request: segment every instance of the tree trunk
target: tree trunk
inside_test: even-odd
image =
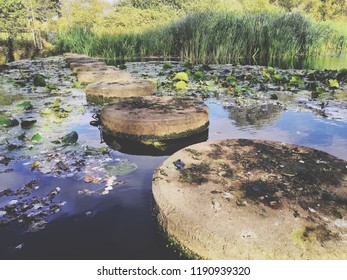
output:
[[[8,52],[7,57],[7,61],[9,62],[13,62],[15,60],[14,53],[14,37],[12,35],[8,35],[7,42]]]

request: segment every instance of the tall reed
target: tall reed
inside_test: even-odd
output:
[[[267,58],[281,57],[288,58],[292,57],[325,54],[330,52],[339,53],[344,47],[344,39],[335,34],[333,30],[300,14],[252,13],[207,12],[202,12],[189,15],[164,27],[142,33],[131,33],[118,35],[106,34],[95,34],[80,27],[76,27],[66,32],[59,34],[59,40],[56,46],[58,50],[76,52],[111,59],[127,59],[137,57],[157,56],[168,57],[176,57],[196,63],[209,63],[213,62],[226,63],[234,62],[239,59],[248,57]]]

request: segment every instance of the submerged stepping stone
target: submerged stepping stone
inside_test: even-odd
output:
[[[104,129],[118,137],[139,140],[152,139],[150,140],[170,139],[186,137],[199,133],[207,129],[209,122],[208,115],[208,107],[202,102],[192,98],[172,97],[144,96],[146,97],[139,97],[125,98],[116,103],[104,106],[100,115],[100,119]]]
[[[98,97],[107,98],[122,97],[145,96],[151,95],[156,92],[157,88],[156,84],[154,82],[147,80],[124,80],[122,81],[107,82],[103,82],[93,83],[88,85],[85,90],[87,97]]]
[[[171,156],[158,167],[153,177],[153,193],[155,204],[155,212],[160,225],[169,237],[175,240],[183,247],[203,258],[212,259],[347,259],[347,162],[320,151],[304,147],[276,142],[240,139],[200,143],[181,150]]]
[[[77,74],[77,78],[79,82],[86,84],[98,82],[108,82],[120,80],[127,80],[131,79],[131,77],[130,73],[125,71],[111,70],[107,70],[105,71],[96,71],[84,72],[80,72]]]

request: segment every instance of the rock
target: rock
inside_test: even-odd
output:
[[[192,98],[168,97],[147,96],[145,97],[139,97],[125,98],[116,103],[105,106],[102,110],[100,116],[102,124],[104,128],[120,137],[139,140],[170,139],[186,137],[202,132],[207,128],[209,123],[208,114],[208,108],[204,103]]]
[[[341,221],[347,220],[347,162],[320,151],[300,146],[268,141],[240,139],[229,140],[200,143],[181,150],[166,159],[155,171],[152,185],[155,214],[162,229],[182,247],[203,258],[211,259],[347,259],[347,227]],[[172,162],[185,162],[183,169],[172,168]],[[191,150],[199,152],[199,161],[191,156]]]
[[[93,83],[88,85],[85,90],[87,95],[87,98],[94,97],[110,98],[117,97],[123,97],[144,96],[151,95],[156,92],[157,88],[156,84],[154,82],[147,80],[124,80],[122,81],[105,82],[101,82]]]

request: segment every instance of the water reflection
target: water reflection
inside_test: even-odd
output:
[[[248,122],[243,119],[242,126],[238,125],[234,120],[230,122],[230,110],[222,106],[217,104],[212,99],[207,102],[211,115],[210,121],[209,140],[229,139],[242,138],[255,139],[286,142],[286,143],[302,145],[324,151],[342,159],[347,160],[347,120],[333,120],[314,115],[312,112],[280,111],[272,120],[261,122],[261,126],[254,125],[254,122]],[[236,115],[238,109],[234,109]]]
[[[251,125],[259,129],[264,126],[270,123],[275,121],[280,115],[283,109],[283,107],[279,105],[273,104],[265,104],[261,105],[256,105],[248,107],[234,108],[235,107],[226,108],[229,112],[229,118],[234,121],[235,125],[238,127],[242,127]]]
[[[170,155],[183,148],[194,144],[207,141],[208,137],[208,128],[206,130],[196,135],[189,137],[171,140],[159,141],[138,141],[126,139],[119,138],[106,133],[102,131],[102,140],[112,149],[117,150],[122,153],[132,155],[160,156]]]
[[[347,54],[342,54],[340,55],[331,55],[312,57],[305,57],[283,58],[259,59],[254,58],[250,58],[239,61],[240,64],[245,65],[254,65],[269,66],[276,67],[284,69],[312,69],[323,70],[327,69],[332,70],[338,70],[343,69],[347,67]]]

